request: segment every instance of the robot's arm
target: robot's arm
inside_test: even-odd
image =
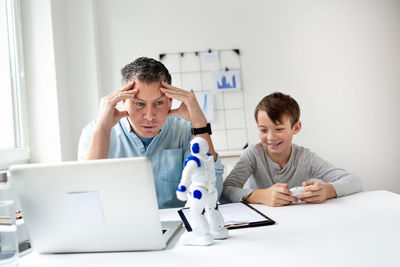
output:
[[[197,167],[197,163],[193,160],[189,160],[191,161],[188,161],[182,173],[181,184],[187,185],[190,183],[193,173]]]
[[[214,186],[216,182],[216,180],[215,167],[213,155],[211,154],[210,154],[207,160],[207,169],[210,181]]]
[[[177,188],[177,198],[183,201],[187,200],[188,187],[189,185],[194,171],[197,167],[197,162],[194,160],[188,160],[184,169],[182,173],[182,177],[180,183]]]

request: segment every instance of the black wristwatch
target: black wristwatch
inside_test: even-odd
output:
[[[207,133],[210,135],[212,134],[210,122],[209,124],[208,122],[206,127],[198,128],[192,128],[191,131],[192,135],[195,135]]]

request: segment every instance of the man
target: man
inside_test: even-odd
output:
[[[191,129],[194,135],[202,137],[207,140],[209,151],[214,157],[219,196],[222,190],[222,181],[223,167],[214,149],[210,135],[211,130],[193,92],[186,91],[172,86],[170,73],[161,62],[145,57],[141,57],[121,69],[122,80],[125,85],[122,89],[117,90],[101,99],[97,120],[90,123],[83,129],[79,144],[78,159],[95,159],[145,156],[151,160],[154,177],[159,208],[183,207],[184,202],[179,201],[176,196],[176,188],[179,183],[184,165],[184,161],[190,154],[189,144],[192,138]],[[180,100],[181,104],[179,108],[171,110],[172,99]],[[120,110],[115,107],[121,100],[124,108]]]

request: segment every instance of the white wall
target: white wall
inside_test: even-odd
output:
[[[75,160],[77,153],[77,139],[84,125],[94,118],[97,113],[98,101],[98,80],[99,73],[97,69],[96,40],[92,1],[68,0],[52,0],[52,11],[55,57],[57,76],[58,93],[60,128],[62,155],[62,160]]]
[[[21,1],[21,12],[24,44],[23,48],[24,56],[26,95],[28,99],[28,105],[27,109],[30,138],[31,156],[34,161],[46,161],[61,160],[61,154],[59,121],[58,116],[59,110],[57,98],[57,89],[55,63],[53,44],[53,28],[51,14],[51,6],[49,0],[41,0],[39,1]]]
[[[92,1],[65,0],[21,0],[21,9],[25,61],[26,89],[28,97],[28,117],[30,132],[32,162],[44,162],[76,159],[78,138],[84,125],[94,118],[97,112],[98,92],[98,77],[95,32]]]
[[[122,66],[140,56],[158,57],[158,53],[214,49],[239,48],[242,53],[242,78],[246,94],[245,102],[250,143],[259,142],[253,116],[254,107],[262,97],[276,90],[288,93],[298,100],[302,110],[303,129],[294,140],[298,144],[308,147],[327,160],[354,173],[362,178],[366,190],[385,189],[400,193],[400,139],[398,133],[400,129],[400,107],[396,103],[400,97],[400,1],[394,0],[289,0],[275,1],[271,0],[245,1],[220,0],[188,1],[174,0],[164,1],[92,0],[82,1],[41,0],[52,4],[54,49],[59,108],[61,153],[64,160],[75,158],[80,129],[90,118],[94,118],[99,97],[120,87],[119,71]]]

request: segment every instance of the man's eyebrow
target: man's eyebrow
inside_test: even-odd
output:
[[[133,98],[139,101],[144,102],[146,101],[139,98],[136,96]]]
[[[167,98],[165,97],[167,96],[163,95],[158,98],[152,101],[155,102],[161,100],[164,98]]]
[[[167,97],[165,95],[163,96],[161,96],[154,100],[151,101],[154,102],[155,102],[160,100],[165,97]],[[146,102],[146,100],[141,99],[136,96],[133,98],[135,99],[142,102]]]

